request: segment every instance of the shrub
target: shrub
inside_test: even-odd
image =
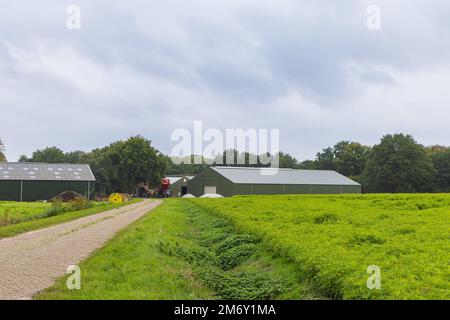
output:
[[[62,201],[56,200],[58,201],[54,201],[51,203],[51,207],[44,212],[43,217],[50,217],[58,215],[66,211],[67,210],[65,206],[63,205]]]

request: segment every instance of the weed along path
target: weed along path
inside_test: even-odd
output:
[[[99,248],[119,231],[134,221],[140,218],[162,202],[146,200],[141,202],[68,222],[47,228],[0,240],[0,299],[30,299],[38,292],[54,284],[55,280],[65,274],[69,266],[76,265],[81,261],[88,257],[90,253]]]

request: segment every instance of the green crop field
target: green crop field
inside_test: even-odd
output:
[[[298,268],[299,275],[321,294],[329,298],[346,299],[450,299],[450,195],[368,195],[308,196],[296,195],[294,196],[262,196],[236,197],[228,199],[197,199],[192,202],[214,213],[230,219],[238,229],[256,236],[262,240],[266,248],[276,256],[285,258]],[[368,266],[379,266],[381,273],[381,289],[369,290],[367,286]]]
[[[85,201],[68,203],[63,203],[57,202],[53,203],[33,202],[7,202],[0,201],[0,238],[9,237],[25,232],[31,231],[79,218],[133,203],[140,200],[136,199],[131,201],[120,204],[112,204],[104,202],[89,202]]]
[[[31,220],[37,217],[42,214],[51,207],[51,203],[31,202],[33,203],[21,202],[0,202],[0,227],[20,222],[26,220]]]
[[[450,235],[449,231],[450,195],[285,195],[281,196],[246,196],[218,199],[170,199],[150,214],[132,225],[80,265],[82,272],[82,289],[69,291],[65,286],[65,276],[53,287],[39,294],[38,299],[197,299],[201,298],[240,299],[450,299]],[[380,273],[380,289],[369,289],[366,282],[372,274],[366,272],[369,266],[378,266]]]

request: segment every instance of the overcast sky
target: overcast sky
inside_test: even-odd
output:
[[[376,144],[384,133],[408,132],[423,144],[450,144],[450,2],[446,0],[313,1],[287,0],[124,1],[0,0],[0,137],[6,145],[8,161],[16,161],[19,156],[47,146],[57,146],[65,150],[87,150],[138,134],[148,137],[159,150],[169,153],[174,144],[170,140],[171,133],[178,128],[193,129],[193,120],[202,120],[207,128],[230,129],[280,129],[280,148],[300,159],[313,158],[316,152],[343,139],[359,141],[366,144]],[[73,4],[81,7],[81,30],[69,30],[66,25],[68,6]],[[381,30],[367,29],[367,7],[374,3],[381,9]]]

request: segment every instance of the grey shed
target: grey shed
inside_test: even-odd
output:
[[[90,198],[95,186],[95,178],[89,166],[84,164],[57,164],[35,163],[0,163],[0,201],[29,201],[48,200],[64,191],[74,191]]]
[[[196,196],[200,196],[207,193],[217,193],[226,196],[256,194],[254,195],[285,194],[328,194],[361,193],[361,188],[360,184],[334,171],[328,170],[306,170],[284,169],[258,168],[246,167],[210,167],[188,182],[188,192]]]

